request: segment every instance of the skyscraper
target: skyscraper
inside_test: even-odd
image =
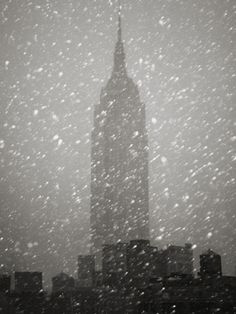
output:
[[[120,241],[125,242],[136,239],[149,239],[148,172],[148,138],[145,123],[145,106],[140,100],[138,88],[127,73],[124,48],[122,37],[121,16],[119,11],[118,22],[118,36],[114,53],[114,62],[111,76],[106,85],[101,92],[99,104],[95,105],[94,114],[94,127],[92,131],[91,174],[91,230],[92,252],[96,257],[96,264],[101,266],[101,258],[102,246],[105,244],[113,244]]]

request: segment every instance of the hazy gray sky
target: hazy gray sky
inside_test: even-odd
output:
[[[7,268],[41,270],[45,272],[46,278],[62,270],[73,272],[76,268],[76,255],[88,252],[89,236],[90,144],[90,137],[92,126],[93,105],[99,102],[99,94],[111,73],[117,25],[117,5],[116,1],[92,0],[8,1],[2,0],[0,4],[1,9],[0,40],[0,89],[1,106],[0,143],[1,171],[0,191],[1,195],[0,237],[1,263]],[[232,273],[236,264],[236,213],[235,164],[236,160],[235,65],[235,46],[236,2],[232,0],[135,0],[129,1],[123,0],[122,18],[128,73],[139,86],[141,98],[146,104],[150,151],[150,212],[152,242],[160,247],[168,243],[181,244],[190,242],[196,245],[196,256],[204,249],[211,247],[223,255],[225,273]]]

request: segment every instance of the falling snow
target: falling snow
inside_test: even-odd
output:
[[[0,236],[1,262],[9,269],[41,269],[47,264],[46,278],[63,269],[73,274],[76,255],[89,251],[90,171],[90,154],[94,104],[99,103],[100,92],[108,80],[112,67],[114,46],[116,39],[116,1],[27,1],[14,1],[2,0],[1,5],[1,72],[0,86],[1,90],[0,158],[1,164],[1,217]],[[169,243],[181,244],[192,241],[197,256],[203,248],[211,247],[225,256],[224,271],[232,275],[236,261],[236,219],[235,215],[236,197],[235,164],[236,160],[235,87],[235,16],[236,8],[234,0],[141,1],[123,1],[123,34],[128,73],[138,86],[141,99],[146,107],[146,122],[149,134],[149,183],[151,240],[160,247]],[[137,153],[131,148],[130,152],[134,159]],[[139,133],[133,133],[134,140]]]

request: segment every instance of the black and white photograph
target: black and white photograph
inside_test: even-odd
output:
[[[0,0],[0,314],[236,314],[236,0]]]

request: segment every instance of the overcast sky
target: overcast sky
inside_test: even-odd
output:
[[[90,142],[94,104],[99,102],[100,91],[110,76],[117,33],[117,1],[99,0],[33,0],[2,0],[0,4],[1,11],[0,26],[0,150],[1,172],[0,190],[1,196],[0,237],[1,263],[4,270],[43,270],[46,280],[52,275],[62,270],[72,273],[76,270],[76,255],[88,252],[89,246]],[[138,84],[141,98],[146,105],[150,152],[150,226],[152,243],[162,247],[169,243],[183,245],[186,241],[194,244],[196,257],[204,250],[210,247],[222,255],[224,272],[233,274],[236,263],[236,202],[235,165],[236,161],[235,62],[236,2],[232,0],[123,0],[122,17],[123,36],[129,76]]]

